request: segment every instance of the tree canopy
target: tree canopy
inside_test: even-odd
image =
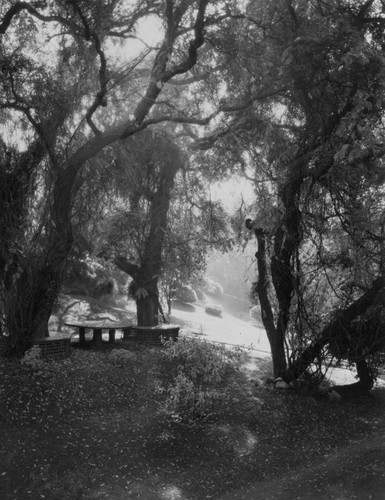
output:
[[[254,287],[272,349],[275,376],[298,378],[316,358],[345,358],[356,365],[370,387],[374,368],[383,349],[384,161],[383,127],[384,95],[384,3],[379,1],[290,0],[237,2],[228,0],[138,1],[111,0],[4,2],[0,9],[0,111],[2,122],[0,148],[0,238],[1,325],[14,349],[23,350],[32,336],[44,336],[73,239],[73,222],[79,223],[75,193],[84,191],[84,176],[94,168],[112,182],[107,169],[96,169],[103,162],[113,170],[118,155],[124,155],[127,164],[134,163],[144,129],[169,126],[175,145],[158,144],[159,134],[152,135],[153,151],[171,148],[168,169],[147,158],[150,151],[144,139],[140,168],[126,170],[118,186],[130,202],[130,213],[124,225],[132,234],[134,210],[150,216],[147,235],[166,225],[155,221],[162,211],[150,212],[165,182],[174,187],[173,153],[194,157],[196,174],[178,203],[164,205],[175,214],[182,211],[181,199],[192,200],[194,187],[240,172],[255,183],[256,201],[246,225],[256,236],[258,280]],[[217,237],[226,226],[219,203],[201,199],[203,233]],[[161,26],[161,39],[154,47],[143,42],[141,52],[129,45],[137,38],[140,22],[156,22]],[[175,252],[178,231],[185,231],[176,226],[168,248]],[[152,255],[147,261],[159,262],[162,257]],[[91,198],[95,182],[89,185]]]
[[[80,2],[45,1],[41,2],[2,2],[0,23],[2,68],[0,106],[3,123],[1,142],[2,155],[1,188],[2,207],[0,224],[4,236],[1,249],[0,272],[2,287],[2,328],[10,335],[12,347],[22,350],[32,336],[38,337],[47,334],[47,323],[60,286],[61,277],[72,242],[71,216],[73,195],[82,169],[88,161],[110,145],[160,122],[190,122],[207,123],[209,118],[192,115],[174,106],[167,95],[157,108],[156,104],[166,85],[188,74],[197,62],[198,50],[206,44],[205,35],[226,17],[226,3],[194,0],[174,4],[171,0],[160,2],[93,1],[85,0]],[[156,17],[163,25],[163,37],[157,47],[146,47],[138,54],[130,51],[130,41],[136,37],[135,31],[139,20]]]
[[[259,275],[254,290],[262,311],[262,317],[271,345],[276,376],[298,377],[315,358],[330,356],[346,358],[360,365],[364,373],[366,360],[374,367],[376,355],[383,350],[383,328],[379,313],[381,306],[383,255],[383,135],[384,71],[382,26],[384,22],[383,5],[376,2],[249,2],[241,23],[230,25],[230,32],[217,37],[215,43],[227,61],[223,85],[226,89],[221,105],[223,111],[222,122],[210,133],[197,142],[197,147],[224,158],[255,177],[257,198],[252,219],[246,221],[247,228],[253,230],[258,242],[257,260]],[[366,334],[372,328],[378,333]],[[350,349],[345,350],[348,337]]]

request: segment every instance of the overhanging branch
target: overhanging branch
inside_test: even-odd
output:
[[[385,288],[385,277],[381,276],[374,281],[370,289],[343,311],[325,327],[320,334],[318,339],[305,349],[303,353],[297,358],[293,364],[287,371],[284,378],[289,381],[297,379],[309,367],[313,361],[319,354],[323,347],[333,340],[340,333],[341,328],[345,328],[358,316],[364,314],[367,309],[372,306],[375,298],[380,291]]]

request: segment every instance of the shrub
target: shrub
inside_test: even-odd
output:
[[[193,303],[197,301],[197,295],[195,291],[192,287],[191,285],[184,285],[180,286],[176,293],[176,299],[180,301],[189,303]]]
[[[208,277],[205,281],[204,286],[204,291],[210,295],[217,297],[221,297],[224,293],[223,287],[220,284],[209,278]]]
[[[35,345],[30,348],[30,349],[26,351],[22,359],[21,360],[21,364],[29,368],[41,370],[44,366],[44,362],[41,355],[41,350],[39,346]]]
[[[158,385],[158,391],[166,396],[164,403],[164,409],[178,421],[191,424],[209,415],[214,403],[226,396],[226,386],[239,367],[241,359],[241,349],[230,350],[220,345],[215,345],[205,341],[181,337],[178,342],[169,341],[165,343],[165,349],[163,353],[163,361],[159,370],[160,379]]]
[[[77,295],[88,295],[97,298],[104,296],[114,296],[120,291],[125,291],[127,284],[127,278],[125,284],[121,275],[116,270],[112,270],[106,262],[87,255],[80,257],[74,257],[69,261],[63,283],[63,292]]]
[[[118,366],[122,367],[126,365],[127,364],[132,364],[133,361],[135,361],[137,357],[135,353],[129,351],[124,349],[112,349],[109,355],[109,361],[115,365]]]

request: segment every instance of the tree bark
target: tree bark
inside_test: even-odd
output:
[[[154,292],[150,291],[146,297],[142,297],[136,300],[137,312],[137,322],[138,326],[156,326],[159,322],[158,318],[159,316],[159,308],[158,306],[159,302],[158,295],[157,291]]]
[[[274,320],[274,316],[270,301],[268,294],[268,290],[270,286],[269,278],[267,270],[266,253],[266,236],[263,230],[257,228],[254,230],[258,244],[258,250],[256,254],[258,270],[258,280],[255,287],[260,301],[262,321],[266,331],[270,346],[272,356],[274,377],[280,377],[287,367],[284,346],[284,340],[277,330]],[[250,225],[246,221],[246,226],[251,229]]]
[[[168,157],[164,156],[161,161],[156,162],[159,170],[148,174],[154,176],[153,182],[156,187],[151,193],[146,195],[150,204],[149,218],[150,222],[148,232],[145,238],[145,244],[140,256],[140,264],[133,264],[123,257],[116,258],[115,263],[120,269],[130,275],[135,282],[135,288],[138,292],[135,297],[137,308],[137,321],[139,326],[156,326],[159,321],[159,302],[158,281],[162,271],[162,260],[163,244],[167,228],[169,208],[176,174],[183,164],[184,159],[179,150],[168,137],[162,137],[164,148],[164,155],[168,154]],[[145,196],[140,191],[139,196]]]

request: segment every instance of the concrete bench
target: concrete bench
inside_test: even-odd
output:
[[[90,330],[93,335],[91,340],[91,344],[98,345],[102,344],[103,340],[102,336],[104,331],[108,332],[109,339],[108,340],[109,343],[114,343],[116,330],[120,329],[124,332],[132,327],[130,324],[120,324],[112,322],[92,321],[86,322],[71,322],[65,323],[66,326],[78,329],[79,337],[79,344],[84,345],[87,343],[85,335],[86,335],[86,330]]]

